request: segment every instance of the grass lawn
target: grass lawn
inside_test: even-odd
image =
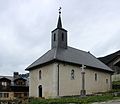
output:
[[[109,94],[105,94],[103,95],[91,96],[83,97],[85,98],[77,97],[67,97],[52,99],[45,99],[35,98],[31,98],[29,103],[27,104],[68,104],[70,103],[73,104],[71,103],[76,104],[86,104],[94,102],[99,102],[111,100],[118,99],[120,99],[120,97],[114,97],[113,95]]]

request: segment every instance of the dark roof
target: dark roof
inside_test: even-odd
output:
[[[0,76],[0,80],[1,79],[5,78],[11,81],[13,81],[13,77],[11,76]]]
[[[120,50],[116,52],[106,56],[98,58],[98,59],[107,65],[108,64],[114,59],[118,56],[120,56]]]
[[[100,69],[103,69],[104,71],[108,71],[112,72],[112,69],[111,69],[103,63],[100,61],[90,53],[88,52],[83,51],[70,47],[66,48],[68,49],[58,48],[54,48],[50,50],[41,57],[34,62],[29,66],[25,69],[29,71],[32,69],[37,66],[39,66],[52,61],[54,60],[59,61],[70,63],[75,64],[81,65],[84,64],[84,65]]]
[[[21,79],[26,80],[29,78],[21,77],[15,78],[12,76],[0,76],[0,80],[1,79],[5,78],[10,80],[13,81],[17,79]]]

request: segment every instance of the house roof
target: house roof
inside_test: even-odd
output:
[[[120,56],[120,50],[116,52],[111,54],[104,57],[102,57],[98,58],[98,59],[107,65],[108,64],[114,59],[118,56]]]
[[[15,78],[12,76],[0,76],[0,79],[4,79],[3,78],[7,79],[11,81],[13,81],[17,80],[22,79],[27,81],[28,79],[29,78],[18,77],[20,78]]]
[[[61,48],[54,48],[45,53],[45,54],[38,59],[25,69],[29,71],[32,70],[33,70],[34,67],[39,66],[52,61],[54,60],[59,61],[70,63],[75,64],[82,65],[82,64],[87,66],[96,68],[100,69],[104,71],[107,71],[112,72],[112,69],[111,69],[95,57],[91,54],[91,53],[76,49],[71,47],[67,47],[67,49]]]
[[[0,80],[1,79],[5,78],[11,81],[13,81],[13,77],[11,76],[0,76]]]

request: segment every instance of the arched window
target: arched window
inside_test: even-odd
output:
[[[106,83],[108,84],[108,79],[106,79]]]
[[[72,68],[71,73],[71,80],[75,79],[74,70]]]
[[[39,72],[39,79],[41,79],[41,69]]]
[[[62,32],[62,41],[64,41],[64,34]]]
[[[56,40],[56,34],[54,32],[54,38],[53,36],[55,42]]]
[[[95,81],[97,81],[97,73],[95,73]]]

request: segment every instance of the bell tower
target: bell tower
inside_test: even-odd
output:
[[[58,19],[57,28],[56,29],[52,31],[51,43],[51,47],[52,49],[55,48],[62,48],[67,49],[67,30],[66,30],[62,28],[61,15],[61,6],[59,10],[59,15]]]

